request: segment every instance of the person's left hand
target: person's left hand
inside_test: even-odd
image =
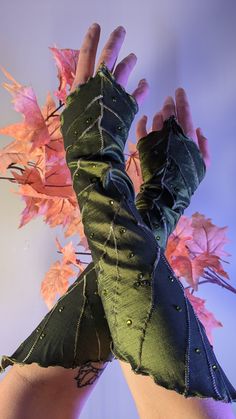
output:
[[[96,72],[101,63],[103,62],[113,74],[116,80],[121,86],[125,88],[129,77],[137,61],[136,54],[132,53],[127,56],[115,66],[118,56],[126,34],[125,30],[122,26],[118,26],[111,34],[103,49],[97,62]],[[96,56],[100,35],[100,26],[95,22],[88,30],[85,36],[80,50],[76,72],[75,78],[70,93],[72,93],[78,85],[86,83],[90,77],[94,76]],[[139,106],[142,103],[148,92],[148,82],[143,78],[138,84],[132,95],[136,100]]]
[[[178,122],[181,126],[186,136],[187,136],[193,140],[199,149],[201,153],[207,169],[210,164],[210,155],[209,151],[207,138],[203,134],[201,128],[194,129],[194,125],[191,110],[188,98],[186,93],[183,88],[177,88],[175,92],[175,100],[169,95],[165,100],[162,109],[154,115],[152,123],[151,131],[160,131],[163,127],[163,122],[167,120],[170,116],[175,116]],[[146,137],[148,133],[147,130],[147,117],[144,115],[138,122],[136,128],[136,133],[137,141],[139,141],[142,137]]]

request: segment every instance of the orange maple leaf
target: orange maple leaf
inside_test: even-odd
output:
[[[69,198],[73,198],[74,194],[74,191],[72,187],[68,173],[69,169],[64,164],[64,162],[59,161],[52,166],[49,170],[45,172],[45,182],[43,182],[38,170],[34,168],[30,168],[26,167],[23,173],[18,173],[12,170],[10,171],[19,184],[22,185],[28,184],[39,193],[44,194],[48,196],[53,196],[62,198],[66,197]]]
[[[64,233],[65,237],[68,237],[77,233],[80,237],[82,241],[82,238],[86,237],[84,231],[83,223],[82,223],[80,211],[79,206],[78,206],[76,207],[75,207],[73,212],[70,213],[68,219],[67,224],[67,228]]]
[[[67,291],[69,284],[69,278],[75,275],[76,273],[69,265],[63,262],[55,261],[57,262],[53,263],[49,270],[46,274],[41,284],[41,294],[48,308],[51,309],[54,305],[57,294],[62,295]]]

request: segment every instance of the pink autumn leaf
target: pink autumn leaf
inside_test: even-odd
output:
[[[187,246],[188,242],[192,239],[193,229],[191,225],[191,218],[185,216],[181,216],[177,224],[175,229],[171,235],[170,235],[168,240],[166,249],[165,254],[170,264],[174,258],[178,256],[183,256],[188,257],[190,256],[189,251]]]
[[[87,239],[85,235],[80,239],[80,240],[78,244],[80,246],[84,248],[84,252],[88,252],[90,250],[89,247]]]
[[[32,151],[36,148],[46,144],[50,141],[49,133],[42,114],[38,105],[36,97],[32,87],[26,87],[21,85],[17,82],[14,79],[6,70],[2,69],[5,75],[13,84],[3,83],[3,87],[5,87],[13,96],[14,109],[18,112],[22,113],[24,117],[24,122],[20,124],[15,124],[12,128],[12,130],[20,130],[20,135],[22,138],[22,131],[26,130],[25,131],[27,135],[27,140],[31,142],[32,146]],[[19,135],[16,131],[16,136]],[[5,130],[6,133],[7,126]]]
[[[201,257],[197,257],[192,260],[189,258],[185,256],[177,256],[171,263],[172,267],[178,276],[186,280],[190,285],[193,289],[197,290],[198,286],[198,282],[199,278],[203,275],[206,264],[205,260],[202,260]]]
[[[24,199],[26,205],[24,209],[21,214],[20,224],[19,224],[18,228],[20,228],[27,224],[30,221],[36,217],[39,213],[39,200],[26,196]]]
[[[211,219],[207,218],[203,215],[197,212],[192,216],[193,238],[188,244],[190,251],[195,254],[199,254],[205,252],[219,257],[226,256],[231,255],[224,250],[223,249],[224,245],[228,242],[226,235],[227,227],[218,227],[211,222]]]
[[[74,211],[70,213],[67,224],[67,228],[64,233],[64,237],[68,237],[75,234],[79,234],[81,240],[85,238],[85,236],[83,224],[81,218],[80,210],[78,204],[74,209]]]
[[[18,173],[13,170],[10,171],[19,184],[29,184],[36,191],[43,194],[50,196],[54,196],[62,198],[74,198],[74,191],[71,184],[69,184],[69,171],[68,167],[63,164],[59,161],[45,173],[45,182],[43,182],[38,170],[34,168],[25,168],[24,173]]]
[[[49,47],[50,51],[51,51],[56,62],[57,69],[58,71],[59,87],[55,94],[56,97],[65,103],[67,95],[67,90],[66,92],[67,84],[71,89],[75,76],[76,70],[79,54],[79,50],[67,49],[59,49],[55,47]]]
[[[76,264],[76,256],[75,251],[76,251],[73,245],[72,241],[71,241],[66,245],[63,248],[61,245],[57,237],[56,240],[56,244],[58,249],[63,255],[63,262],[66,264]]]
[[[50,201],[49,200],[49,205],[47,213],[45,216],[44,221],[48,223],[50,227],[56,227],[57,225],[61,225],[64,227],[67,225],[68,219],[72,210],[73,212],[76,205],[77,207],[77,203],[70,199],[62,198],[54,198],[54,200]]]
[[[11,143],[6,146],[1,150],[0,151],[0,172],[4,174],[5,174],[9,165],[13,163],[16,164],[23,166],[28,164],[29,158],[29,149],[28,144],[15,141]]]
[[[46,163],[47,166],[55,164],[64,159],[65,170],[69,168],[66,166],[64,143],[60,127],[61,127],[59,110],[57,110],[55,102],[52,97],[48,92],[45,105],[41,109],[49,134],[50,138],[50,142],[45,145]],[[70,177],[70,173],[68,169],[68,179]]]
[[[21,195],[24,200],[26,204],[26,207],[22,213],[22,216],[19,228],[26,224],[28,221],[37,215],[44,215],[44,222],[48,223],[50,227],[54,227],[63,224],[65,227],[67,219],[72,216],[71,215],[77,206],[78,205],[75,197],[71,199],[61,198],[40,193],[34,189],[28,184],[19,186],[19,191],[11,191],[16,194]],[[32,212],[32,217],[31,216],[31,210]]]
[[[193,230],[192,223],[192,219],[186,216],[184,216],[182,215],[179,220],[177,224],[175,229],[172,234],[175,236],[177,236],[179,238],[192,238]]]
[[[67,291],[69,284],[69,279],[76,274],[70,266],[62,262],[57,261],[53,263],[49,270],[46,274],[41,284],[41,294],[48,308],[51,309],[54,304],[58,293],[60,297]]]
[[[84,270],[83,261],[82,263],[80,259],[77,259],[75,247],[73,245],[72,241],[67,244],[66,246],[62,247],[60,244],[58,239],[56,237],[56,242],[58,249],[62,252],[63,256],[63,263],[66,264],[72,264],[79,268],[80,273],[81,272]],[[81,242],[80,245],[81,247]]]
[[[191,303],[196,314],[199,319],[205,328],[206,332],[206,333],[211,344],[213,345],[213,337],[212,332],[214,328],[219,327],[223,327],[222,323],[215,318],[214,314],[207,310],[205,306],[205,300],[195,296],[190,293],[189,289],[185,289],[185,293],[187,297]]]
[[[128,157],[126,160],[126,164],[125,168],[127,173],[131,179],[133,183],[135,193],[137,194],[143,181],[141,171],[139,155],[136,146],[136,144],[134,144],[130,141],[128,141],[128,148],[129,150]]]

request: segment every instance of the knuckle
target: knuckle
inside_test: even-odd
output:
[[[87,55],[91,54],[94,50],[94,47],[90,46],[85,46],[81,48],[80,53],[80,54]]]
[[[163,109],[166,113],[167,112],[173,111],[174,107],[172,104],[168,103],[164,105]]]
[[[122,71],[126,69],[128,64],[127,62],[123,61],[121,62],[117,65],[117,69],[120,71]]]

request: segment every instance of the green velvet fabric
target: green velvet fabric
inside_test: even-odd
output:
[[[180,217],[183,213],[190,203],[191,197],[204,177],[206,170],[205,164],[198,148],[194,142],[184,134],[183,130],[174,117],[170,117],[164,124],[163,129],[159,131],[152,132],[138,142],[137,148],[139,152],[142,175],[144,182],[141,186],[140,191],[136,198],[136,206],[145,222],[152,230],[160,246],[165,250],[168,238],[174,229]]]
[[[44,319],[40,325],[11,357],[2,357],[2,369],[15,362],[26,363],[36,362],[43,366],[60,365],[71,368],[93,360],[111,360],[113,354],[118,358],[130,363],[135,372],[151,376],[156,383],[188,396],[210,397],[228,402],[236,399],[236,393],[217,361],[202,324],[196,316],[191,305],[185,296],[182,285],[167,262],[163,251],[168,236],[204,175],[205,169],[204,163],[194,143],[183,135],[181,129],[172,117],[165,125],[163,131],[169,140],[168,152],[170,159],[160,160],[160,167],[152,167],[153,159],[141,159],[147,184],[136,199],[137,209],[132,181],[126,173],[123,151],[131,123],[137,110],[137,103],[115,80],[105,66],[101,66],[97,74],[68,97],[67,104],[61,118],[67,164],[71,172],[73,184],[81,211],[84,228],[92,255],[93,261]],[[152,211],[155,197],[151,186],[157,181],[157,191],[163,190],[157,200],[156,211]],[[182,143],[180,151],[187,159],[184,168],[176,155],[178,141]],[[152,216],[160,223],[159,233],[163,237],[158,239],[153,231]],[[152,176],[156,171],[160,173],[164,164],[166,176]],[[178,189],[173,192],[171,184],[176,180]],[[171,160],[169,176],[167,167]]]

